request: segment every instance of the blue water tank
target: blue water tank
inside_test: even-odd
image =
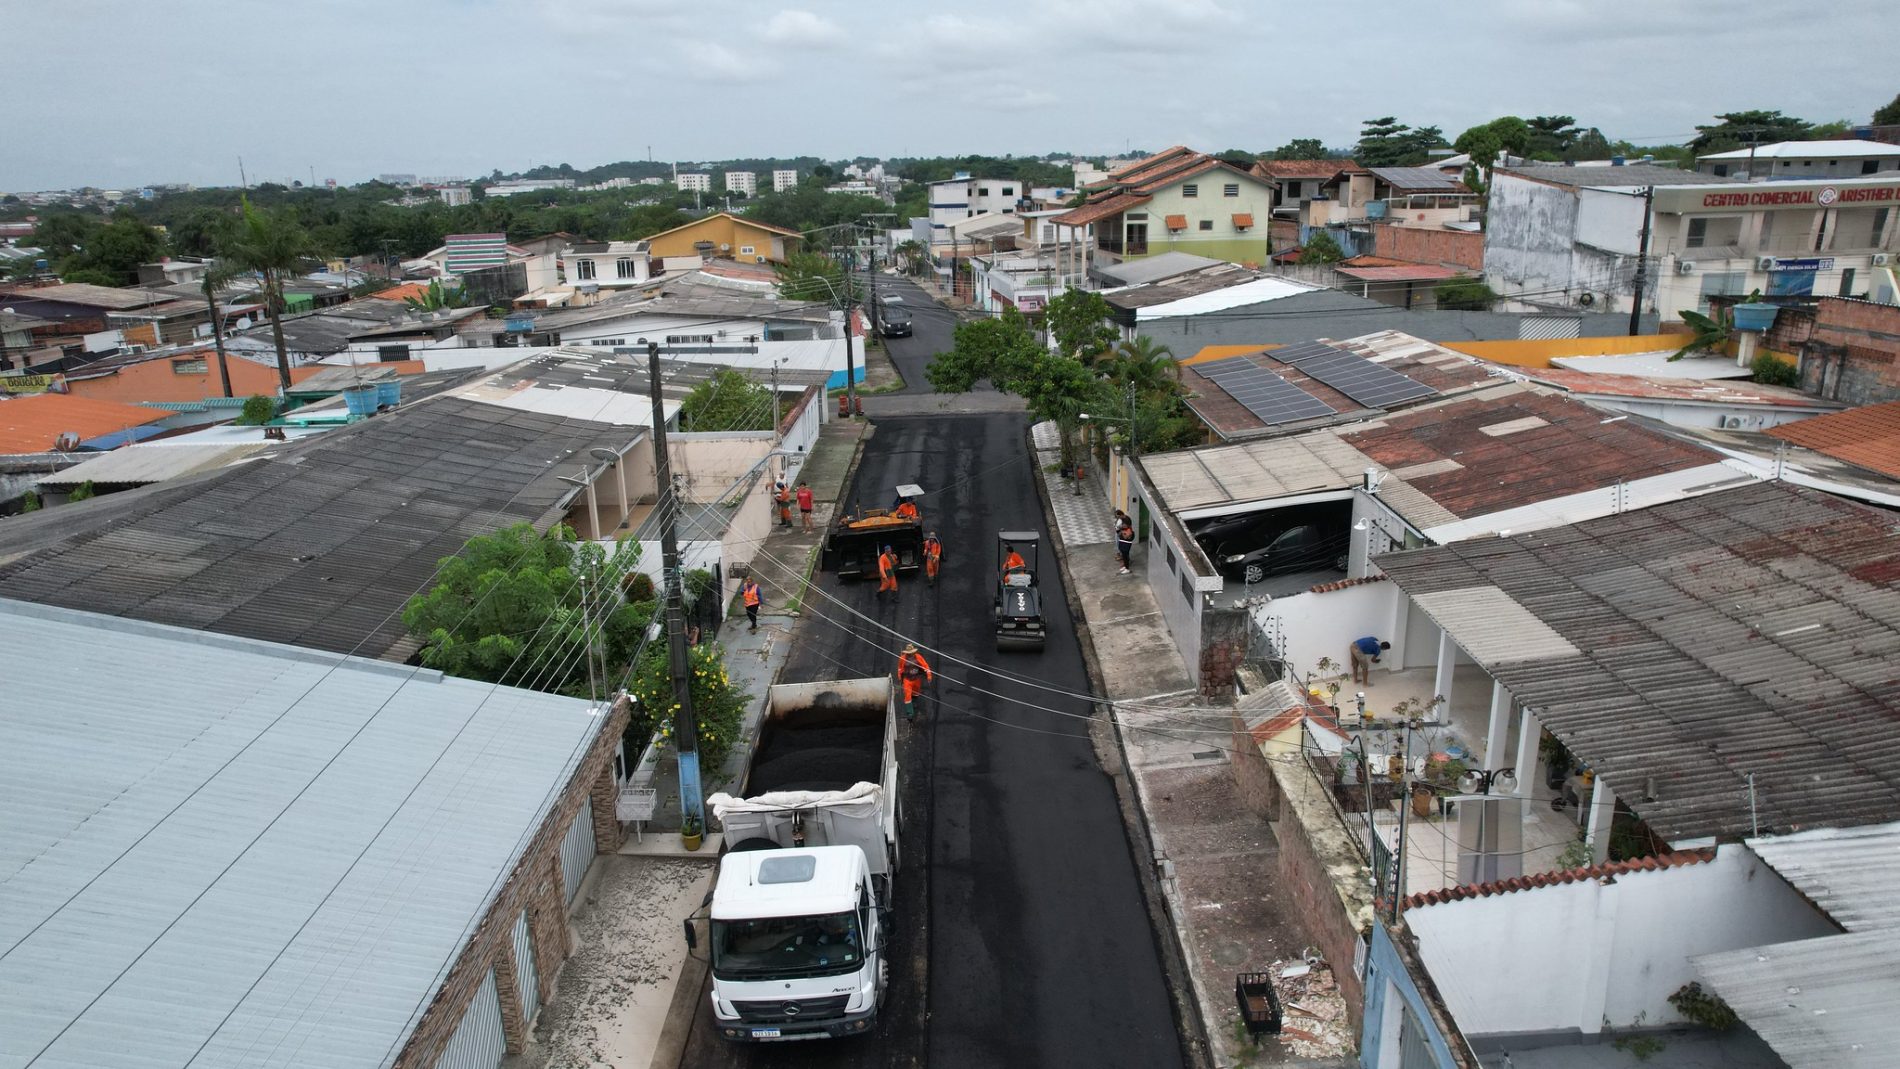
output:
[[[380,381],[376,384],[377,392],[376,403],[381,407],[394,407],[398,405],[400,400],[401,386],[400,380],[395,378]]]
[[[1369,201],[1366,206],[1368,219],[1381,219],[1387,216],[1388,204],[1384,201]]]
[[[378,388],[372,384],[348,387],[342,392],[348,413],[352,416],[367,416],[375,413],[378,403]]]

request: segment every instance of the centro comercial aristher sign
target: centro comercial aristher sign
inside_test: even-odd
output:
[[[1758,183],[1751,186],[1726,189],[1705,186],[1659,187],[1654,190],[1655,207],[1658,212],[1693,213],[1723,209],[1767,210],[1844,208],[1900,204],[1900,183],[1882,183],[1850,184],[1845,182],[1829,183]]]

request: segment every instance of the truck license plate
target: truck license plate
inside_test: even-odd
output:
[[[779,1028],[756,1028],[751,1031],[752,1038],[758,1039],[781,1038],[781,1031]]]

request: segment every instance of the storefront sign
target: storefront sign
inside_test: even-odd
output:
[[[1816,188],[1798,189],[1779,189],[1729,192],[1707,192],[1699,199],[1702,208],[1782,208],[1827,207],[1900,202],[1900,185],[1886,186],[1830,186]]]
[[[1835,262],[1834,258],[1776,258],[1771,271],[1816,271],[1831,270]]]
[[[0,375],[0,393],[13,394],[36,394],[48,392],[64,392],[64,380],[62,375]]]

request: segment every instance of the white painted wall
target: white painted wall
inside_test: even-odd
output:
[[[1731,844],[1720,847],[1715,861],[1654,871],[1622,873],[1605,882],[1592,879],[1409,909],[1404,920],[1417,937],[1423,961],[1462,1031],[1468,1036],[1577,1031],[1593,1035],[1609,1027],[1653,1026],[1681,1021],[1666,997],[1697,977],[1689,959],[1702,954],[1835,934],[1839,930],[1744,846]]]
[[[1578,231],[1578,200],[1571,191],[1501,173],[1494,174],[1487,210],[1484,266],[1486,280],[1501,293],[1557,290],[1572,284],[1572,252]]]
[[[1373,635],[1391,641],[1390,626],[1400,594],[1395,584],[1384,580],[1320,593],[1310,592],[1275,598],[1254,610],[1255,617],[1270,634],[1274,632],[1276,618],[1290,667],[1302,677],[1314,673],[1321,657],[1332,660],[1334,675],[1347,672],[1349,643],[1362,636]],[[1388,666],[1382,663],[1375,671],[1382,671]]]
[[[737,319],[715,320],[705,316],[666,315],[636,313],[620,318],[599,321],[560,330],[562,344],[587,344],[599,340],[624,339],[622,344],[632,346],[643,345],[648,339],[664,343],[667,336],[695,336],[712,335],[716,341],[735,343],[752,336],[764,337],[767,324],[757,319]]]

